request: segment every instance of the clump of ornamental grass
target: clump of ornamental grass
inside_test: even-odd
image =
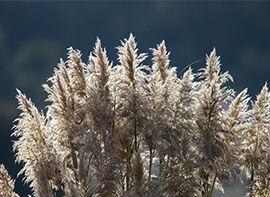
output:
[[[267,84],[265,84],[260,93],[256,98],[255,102],[252,102],[252,109],[248,113],[248,118],[243,131],[243,140],[241,144],[241,158],[243,162],[242,168],[246,169],[246,174],[250,177],[249,192],[249,196],[256,196],[261,197],[270,195],[270,188],[269,167],[269,163],[270,131],[270,93],[268,89]]]
[[[33,190],[32,196],[41,197],[63,196],[68,197],[118,197],[143,197],[166,196],[186,197],[191,196],[212,197],[214,189],[223,190],[222,183],[238,175],[236,168],[250,178],[249,185],[249,196],[270,196],[270,157],[269,153],[270,141],[269,131],[270,127],[270,94],[266,84],[250,107],[246,88],[235,97],[235,91],[225,84],[229,81],[234,81],[229,73],[221,71],[221,63],[215,49],[206,58],[206,66],[195,73],[190,66],[178,76],[176,67],[170,66],[169,54],[164,41],[152,49],[152,65],[144,65],[147,54],[138,52],[137,44],[134,37],[131,33],[129,38],[123,40],[118,48],[118,64],[113,65],[109,60],[99,38],[87,63],[83,63],[81,51],[69,47],[66,61],[61,59],[53,75],[43,87],[48,94],[46,112],[39,111],[29,98],[19,91],[17,97],[21,113],[15,124],[13,135],[17,137],[13,146],[16,153],[16,161],[25,164],[19,174],[24,174],[25,180]],[[9,176],[3,165],[0,167],[0,196],[18,196],[14,191],[14,182]]]

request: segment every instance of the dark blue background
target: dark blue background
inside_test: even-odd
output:
[[[19,88],[30,97],[40,109],[47,104],[43,102],[46,96],[41,86],[53,72],[53,67],[57,65],[60,57],[66,58],[66,48],[70,46],[82,50],[84,61],[87,61],[87,57],[92,50],[97,36],[101,39],[108,52],[109,59],[117,64],[116,47],[120,44],[119,40],[129,36],[129,33],[134,33],[140,52],[149,52],[149,48],[154,47],[164,39],[170,52],[171,66],[177,66],[179,71],[190,63],[199,59],[205,60],[205,54],[210,52],[215,46],[222,61],[222,71],[228,70],[234,78],[234,84],[229,84],[238,92],[246,87],[250,88],[249,93],[252,97],[259,92],[265,81],[269,82],[270,64],[270,2],[199,2],[151,1],[142,2],[110,1],[96,2],[0,2],[0,126],[1,137],[0,142],[0,163],[4,163],[14,179],[19,169],[19,165],[14,165],[14,156],[12,152],[11,134],[12,122],[19,114],[15,97],[16,93],[15,88]],[[20,177],[16,185],[16,191],[25,197],[28,190],[23,188]],[[204,61],[193,66],[195,71],[204,65]],[[150,64],[150,58],[146,62]]]

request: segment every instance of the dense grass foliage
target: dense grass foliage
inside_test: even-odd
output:
[[[53,75],[43,87],[48,94],[46,113],[40,112],[30,100],[18,90],[19,108],[22,112],[15,124],[13,136],[19,137],[14,143],[17,162],[23,162],[24,166],[19,175],[24,173],[25,179],[33,189],[33,197],[53,197],[59,195],[68,197],[111,196],[137,197],[166,196],[185,197],[194,196],[211,197],[214,189],[224,190],[221,183],[244,175],[250,178],[248,192],[248,196],[270,196],[270,157],[269,153],[270,141],[270,94],[266,83],[255,100],[251,102],[246,89],[236,95],[234,90],[225,84],[233,79],[228,72],[221,72],[220,61],[215,49],[206,58],[206,66],[195,73],[188,66],[178,77],[176,67],[170,67],[169,53],[166,48],[164,41],[151,50],[152,56],[152,66],[144,65],[147,54],[139,54],[134,36],[131,34],[128,39],[124,39],[118,49],[118,65],[113,65],[109,61],[99,38],[87,64],[82,62],[80,51],[69,47],[67,62],[61,59]],[[13,191],[13,183],[5,168],[1,165],[0,180],[0,196],[18,196]]]

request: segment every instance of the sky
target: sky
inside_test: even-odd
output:
[[[139,52],[148,53],[150,57],[146,61],[147,65],[151,63],[151,55],[149,49],[154,47],[165,39],[167,48],[171,52],[170,59],[170,66],[176,66],[179,72],[187,65],[197,60],[203,60],[191,67],[196,71],[205,65],[205,57],[215,47],[219,56],[221,56],[222,72],[228,71],[234,77],[234,83],[228,84],[238,92],[247,87],[250,95],[254,99],[264,84],[270,81],[270,2],[261,1],[247,2],[217,1],[167,1],[82,1],[78,2],[68,1],[47,2],[29,1],[24,2],[0,1],[0,107],[0,163],[4,163],[14,179],[21,166],[14,164],[14,154],[12,150],[12,140],[10,136],[12,132],[13,120],[19,116],[16,97],[16,87],[29,96],[39,109],[43,109],[48,104],[44,101],[47,95],[43,90],[42,86],[53,73],[53,69],[59,61],[59,57],[66,58],[67,48],[71,46],[82,51],[85,63],[91,50],[92,52],[97,37],[101,38],[102,44],[106,49],[110,60],[114,65],[118,63],[116,47],[120,45],[120,41],[128,37],[130,33],[134,34],[138,43]],[[16,191],[24,196],[30,191],[20,183],[20,177],[16,184]]]

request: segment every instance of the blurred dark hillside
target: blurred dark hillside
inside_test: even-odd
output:
[[[18,115],[16,97],[16,87],[28,95],[41,110],[45,105],[46,94],[40,86],[52,75],[53,69],[59,61],[59,57],[66,58],[66,48],[70,46],[82,50],[83,58],[87,63],[87,57],[92,50],[97,36],[102,39],[102,44],[106,47],[110,60],[117,64],[116,47],[120,44],[119,40],[129,36],[130,32],[134,34],[141,52],[149,52],[149,48],[154,47],[164,39],[169,51],[171,51],[171,66],[177,66],[179,71],[191,62],[205,59],[205,54],[210,52],[215,46],[222,61],[222,71],[228,70],[234,78],[234,84],[230,84],[238,92],[248,86],[249,94],[253,96],[258,93],[266,81],[270,82],[270,2],[183,2],[165,1],[127,2],[123,1],[79,2],[7,2],[0,2],[0,126],[1,137],[0,142],[0,163],[4,163],[14,179],[20,166],[14,164],[11,139],[10,137],[13,121]],[[29,191],[22,186],[19,179],[15,189],[24,197]],[[243,188],[235,187],[226,191],[226,196],[233,196],[232,191],[239,190],[238,196],[243,195]],[[204,62],[193,65],[193,69],[196,70],[203,66]],[[150,63],[151,57],[145,63]]]

